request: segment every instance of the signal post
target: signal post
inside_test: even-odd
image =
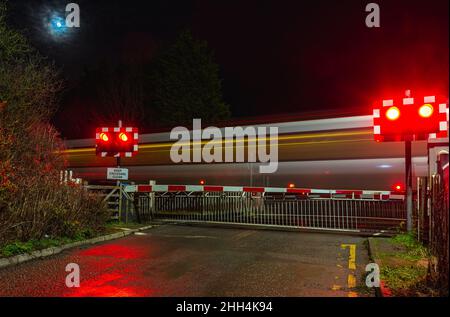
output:
[[[117,127],[100,127],[96,129],[96,155],[100,157],[116,157],[116,168],[107,168],[106,178],[108,179],[117,181],[117,186],[120,188],[121,181],[128,180],[128,169],[121,168],[121,157],[130,158],[138,153],[138,141],[139,139],[138,128],[134,127],[122,127],[122,122],[120,119]],[[121,208],[120,203],[121,199],[119,199],[119,219],[120,217],[120,212]],[[118,195],[122,195],[121,189]]]

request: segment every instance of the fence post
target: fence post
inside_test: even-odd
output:
[[[155,193],[152,191],[149,195],[150,200],[149,203],[149,207],[150,219],[152,219],[155,212]],[[150,186],[152,186],[156,185],[156,181],[154,180],[150,180],[149,183]]]
[[[122,221],[122,194],[121,185],[119,181],[118,186],[118,205],[119,217],[119,221]],[[125,221],[127,224],[127,214],[126,217],[126,221]]]

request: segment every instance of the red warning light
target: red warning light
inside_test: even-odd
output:
[[[104,141],[102,142],[107,142],[109,141],[109,137],[108,136],[106,133],[101,133],[100,136],[100,140]]]
[[[289,183],[288,186],[290,188],[295,188],[295,184],[293,183]]]
[[[122,133],[119,134],[119,139],[124,142],[127,142],[128,141],[128,137],[127,134],[126,134],[122,132]]]
[[[400,112],[399,108],[398,108],[394,106],[392,107],[390,107],[386,112],[386,116],[389,120],[393,121],[398,119],[400,116]]]
[[[205,183],[205,180],[200,180],[200,185],[205,185],[206,181]]]
[[[401,192],[404,191],[404,187],[403,184],[397,183],[398,184],[394,184],[393,189],[393,190],[397,192]]]
[[[417,98],[406,97],[408,98],[387,99],[383,100],[382,105],[375,105],[373,109],[373,127],[374,139],[379,142],[395,142],[409,140],[425,140],[439,138],[446,138],[448,135],[448,106],[444,101],[440,101],[434,96],[422,96]]]
[[[96,130],[96,155],[103,157],[111,156],[120,157],[133,157],[138,151],[138,142],[139,140],[138,129],[134,127],[98,127]]]
[[[430,104],[423,104],[419,109],[419,115],[424,118],[428,118],[433,114],[433,110],[434,110],[432,105]]]

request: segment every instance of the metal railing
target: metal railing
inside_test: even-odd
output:
[[[128,193],[124,191],[123,186],[101,185],[85,185],[84,188],[89,191],[94,192],[101,197],[103,201],[107,204],[107,207],[111,214],[111,219],[113,219],[128,222],[129,211],[133,210],[133,198]]]
[[[166,192],[162,193],[150,193],[136,194],[135,205],[138,219],[144,220],[155,219],[170,221],[198,223],[220,223],[246,225],[260,225],[284,228],[299,228],[346,231],[389,231],[398,230],[406,220],[406,214],[403,200],[378,200],[322,198],[311,198],[298,195],[271,195],[259,193],[237,192],[222,192],[218,193],[210,192]]]

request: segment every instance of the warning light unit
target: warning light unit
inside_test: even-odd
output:
[[[135,155],[138,151],[138,137],[139,139],[138,129],[134,127],[101,127],[96,129],[96,153],[98,156],[105,157],[111,156],[114,157],[131,157]]]
[[[375,140],[379,142],[391,141],[418,140],[427,140],[431,138],[446,138],[448,135],[448,108],[447,104],[443,102],[439,102],[435,96],[427,96],[419,98],[414,98],[408,97],[396,100],[392,99],[387,100],[383,100],[381,106],[375,106],[373,110],[373,128]]]

